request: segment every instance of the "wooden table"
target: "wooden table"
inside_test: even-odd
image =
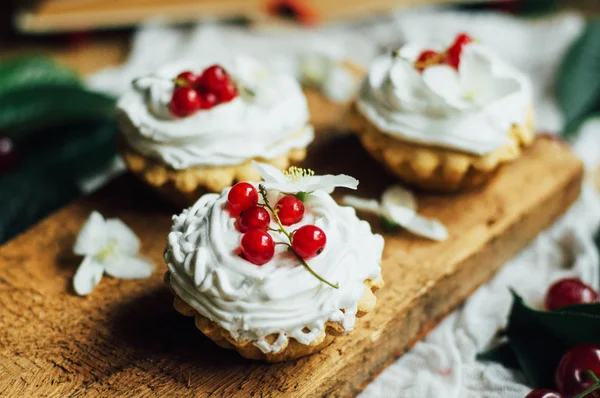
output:
[[[154,396],[234,397],[263,396],[348,396],[357,393],[383,369],[423,336],[501,266],[568,208],[579,194],[583,166],[563,144],[541,138],[520,160],[502,169],[495,179],[482,190],[453,196],[418,195],[422,214],[438,218],[449,228],[449,241],[436,243],[401,232],[387,235],[382,267],[387,286],[377,292],[378,304],[374,311],[358,321],[354,332],[337,340],[322,352],[294,362],[271,365],[245,360],[233,352],[220,349],[198,331],[191,320],[176,313],[172,307],[172,298],[161,282],[165,268],[162,257],[174,209],[159,200],[130,176],[120,178],[92,196],[73,203],[0,248],[0,396],[50,397],[55,396],[149,397]],[[71,253],[76,233],[94,208],[108,217],[120,217],[141,237],[143,254],[157,262],[152,278],[136,281],[117,280],[106,277],[92,294],[86,297],[74,296],[71,286],[72,277],[81,259]],[[308,164],[320,173],[343,172],[359,177],[361,194],[375,197],[394,180],[366,155],[354,137],[327,137],[312,149]],[[382,233],[377,223],[373,223],[376,232]]]

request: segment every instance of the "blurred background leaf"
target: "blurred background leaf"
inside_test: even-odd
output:
[[[38,57],[26,58],[21,57],[3,61],[0,66],[0,134],[9,137],[15,144],[19,155],[17,164],[9,170],[0,171],[0,204],[3,210],[0,214],[0,244],[23,231],[32,224],[81,195],[78,182],[82,179],[101,170],[111,163],[115,156],[116,124],[114,118],[114,99],[103,94],[92,92],[85,88],[76,74],[50,60]]]
[[[539,311],[527,306],[521,297],[513,292],[513,303],[508,320],[506,332],[508,340],[500,345],[484,353],[478,355],[477,359],[496,362],[511,368],[517,368],[522,371],[530,385],[535,388],[554,388],[554,373],[560,359],[569,348],[581,343],[591,343],[600,344],[600,303],[578,305],[566,307],[556,311]]]
[[[573,136],[582,122],[600,111],[600,19],[589,21],[583,34],[571,47],[565,56],[556,81],[556,91],[557,101],[564,114],[565,120],[563,134],[567,138]]]

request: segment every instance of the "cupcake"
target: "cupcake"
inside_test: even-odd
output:
[[[448,48],[423,47],[409,44],[388,55],[378,57],[371,65],[359,93],[352,116],[353,129],[359,133],[362,144],[370,154],[403,181],[427,190],[454,191],[479,185],[487,181],[500,166],[518,158],[524,149],[532,143],[534,134],[531,84],[525,76],[502,60],[488,48],[461,33]]]
[[[352,331],[356,320],[374,308],[376,301],[374,291],[383,286],[380,265],[384,243],[382,236],[373,234],[367,222],[359,220],[352,208],[339,206],[329,194],[335,187],[356,188],[358,181],[348,176],[315,176],[305,170],[294,168],[285,173],[267,164],[256,164],[265,180],[261,183],[240,182],[220,193],[205,194],[193,206],[174,217],[165,255],[168,271],[165,275],[165,284],[175,293],[174,307],[181,314],[194,317],[196,326],[220,347],[237,350],[243,357],[271,362],[291,360],[319,351],[331,343],[335,337]]]
[[[238,181],[258,180],[260,176],[252,166],[252,160],[259,160],[284,170],[292,163],[304,159],[307,146],[314,138],[305,96],[296,80],[292,77],[268,70],[255,60],[246,56],[228,58],[184,61],[168,65],[151,75],[138,78],[132,84],[132,88],[119,99],[117,107],[121,135],[120,150],[129,169],[137,176],[178,205],[187,206],[192,204],[205,192],[218,192]]]

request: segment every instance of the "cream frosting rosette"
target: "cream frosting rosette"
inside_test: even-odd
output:
[[[170,273],[170,284],[177,295],[200,314],[229,332],[236,341],[250,341],[264,353],[276,353],[286,348],[290,337],[307,346],[323,333],[327,322],[338,322],[346,332],[353,330],[359,301],[365,290],[365,281],[381,279],[380,264],[384,242],[382,236],[373,234],[368,223],[357,218],[354,208],[339,206],[328,193],[337,186],[356,188],[357,181],[347,176],[290,176],[269,165],[259,164],[258,168],[263,174],[269,202],[274,203],[282,192],[293,193],[311,191],[304,197],[305,213],[301,221],[289,227],[290,232],[306,225],[316,225],[324,231],[328,241],[322,252],[306,261],[310,268],[329,281],[336,283],[337,289],[317,278],[307,270],[285,244],[275,244],[275,253],[271,260],[260,266],[251,263],[238,255],[242,235],[236,227],[236,221],[227,209],[229,188],[218,194],[206,194],[195,205],[174,217],[165,257]],[[275,242],[286,242],[286,237],[282,233],[270,232]],[[273,219],[270,226],[272,232],[279,227]],[[277,340],[269,342],[265,337],[275,335]]]
[[[182,61],[168,65],[151,75],[136,79],[129,91],[120,98],[117,106],[121,130],[127,144],[141,154],[156,159],[177,170],[198,166],[224,166],[241,164],[253,158],[271,159],[283,155],[296,148],[305,148],[314,138],[313,130],[309,123],[309,115],[306,99],[299,85],[294,78],[268,69],[252,58],[245,56],[226,57]],[[174,88],[173,79],[181,72],[187,70],[198,73],[213,64],[222,65],[242,89],[239,96],[230,101],[182,118],[173,117],[168,110]]]
[[[513,125],[521,125],[525,123],[532,98],[530,83],[524,75],[503,61],[493,52],[479,43],[470,43],[463,48],[458,70],[444,64],[427,66],[421,73],[415,68],[414,63],[425,48],[407,44],[392,55],[380,56],[372,64],[362,86],[357,103],[358,110],[383,133],[414,143],[444,147],[478,155],[484,155],[497,149],[506,142],[508,133]]]

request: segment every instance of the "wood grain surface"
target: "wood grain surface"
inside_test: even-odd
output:
[[[195,22],[204,18],[229,18],[244,17],[251,20],[272,19],[272,5],[282,3],[297,7],[299,12],[309,13],[313,22],[328,22],[361,17],[405,7],[422,6],[451,3],[468,3],[482,0],[289,0],[285,1],[267,0],[123,0],[116,1],[95,0],[38,0],[17,14],[14,19],[15,26],[22,32],[38,33],[71,31],[130,26],[139,24],[149,19],[158,17],[171,23]]]
[[[358,321],[355,331],[339,339],[321,353],[289,363],[270,365],[243,359],[235,353],[217,347],[196,329],[192,320],[176,313],[172,307],[172,298],[161,282],[165,267],[161,259],[173,209],[157,199],[144,187],[126,174],[93,196],[75,202],[0,248],[0,397],[95,397],[206,396],[229,397],[266,396],[351,396],[358,392],[384,368],[419,339],[543,229],[564,212],[580,193],[582,165],[563,144],[540,138],[521,159],[503,169],[491,183],[479,191],[453,196],[419,195],[421,213],[441,219],[449,228],[450,240],[438,244],[401,232],[387,235],[382,267],[387,286],[377,293],[378,305],[374,311]],[[81,259],[72,255],[72,246],[77,232],[88,215],[95,208],[108,217],[121,217],[143,239],[142,251],[157,263],[152,278],[138,281],[122,281],[106,277],[92,294],[86,297],[74,296],[71,286],[71,279]],[[392,180],[363,151],[354,137],[327,136],[313,149],[309,162],[318,173],[345,172],[361,179],[359,194],[376,198]]]

